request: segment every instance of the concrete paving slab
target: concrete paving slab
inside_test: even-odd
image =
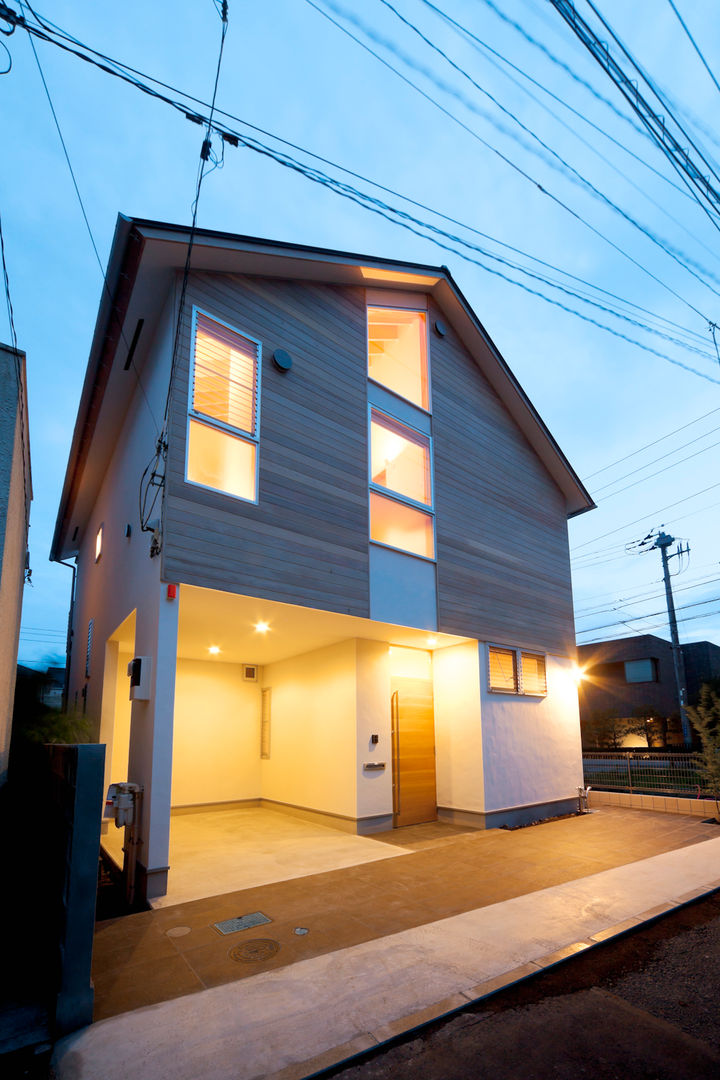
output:
[[[425,1021],[448,1011],[461,998],[472,999],[506,977],[536,970],[552,955],[608,931],[622,932],[666,904],[677,905],[679,897],[700,894],[716,886],[720,864],[720,837],[397,933],[194,994],[112,1017],[65,1039],[55,1048],[54,1065],[58,1080],[120,1080],[133,1073],[154,1080],[249,1080],[299,1077],[314,1072],[313,1062],[333,1063],[348,1057],[348,1048],[377,1044],[418,1015]]]

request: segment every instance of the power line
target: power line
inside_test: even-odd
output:
[[[550,269],[599,293],[671,327],[688,336],[703,341],[703,335],[684,327],[639,305],[558,267],[536,256],[531,255],[480,230],[346,167],[246,121],[227,111],[216,107],[216,113],[227,117],[254,131],[381,190],[502,247]],[[188,114],[185,106],[162,95],[134,79],[128,78],[125,72],[130,72],[144,80],[148,80],[205,108],[210,107],[203,100],[128,65],[112,59],[85,44],[45,18],[42,25],[50,24],[65,41],[71,41],[96,57],[113,65],[119,70],[108,69],[102,64],[96,64],[105,72],[120,78],[141,90],[181,111],[190,119],[196,119]],[[53,42],[81,59],[91,62],[88,57],[64,46],[57,42]],[[497,258],[494,254],[480,247],[473,248],[491,258]],[[539,278],[554,287],[556,283],[550,278]],[[511,262],[508,264],[525,273],[526,269]],[[586,299],[582,293],[572,292],[576,298]],[[460,238],[446,234],[461,243],[466,243]],[[204,118],[198,115],[197,122],[204,122]],[[704,350],[700,350],[700,355],[709,356]],[[251,144],[245,144],[250,149],[255,149]],[[674,339],[676,344],[686,345]]]
[[[620,119],[625,123],[630,125],[636,133],[645,136],[644,132],[624,113],[609,99],[602,94],[590,83],[579,75],[567,64],[556,56],[541,42],[537,40],[519,23],[514,20],[500,9],[490,0],[484,0],[485,4],[504,22],[517,31],[527,42],[540,51],[554,64],[563,70],[577,83],[589,91],[594,97],[608,108]]]
[[[678,461],[674,462],[651,474],[634,481],[624,487],[603,496],[603,501],[621,493],[638,484],[643,483],[657,476],[710,450],[720,445],[720,440]],[[651,463],[641,468],[647,468]],[[618,479],[612,483],[620,482]],[[699,440],[692,440],[693,443]],[[670,455],[664,455],[665,458]],[[662,458],[658,458],[657,460],[662,460]],[[641,469],[634,471],[643,471]],[[702,435],[700,438],[706,437]],[[685,445],[692,445],[690,443]],[[634,475],[631,473],[628,475]]]
[[[708,599],[678,606],[677,610],[685,610],[696,607],[719,601],[720,596],[716,596]],[[600,630],[609,628],[625,622],[623,619],[616,622],[595,627],[584,630],[576,631],[576,634],[592,633]],[[631,616],[626,620],[635,622],[656,617],[667,614],[664,610],[643,615],[635,617]]]
[[[673,249],[668,242],[663,240],[625,211],[551,147],[492,94],[478,83],[472,76],[429,38],[411,21],[399,12],[389,0],[380,0],[400,21],[424,41],[426,45],[443,58],[447,63],[516,124],[559,162],[572,181],[591,194],[636,229],[716,295],[720,295],[690,267],[699,265],[683,252]],[[475,107],[450,87],[434,78],[431,72],[424,72],[441,88],[451,93],[468,107]],[[705,268],[699,267],[705,276],[717,281],[716,276]],[[394,49],[395,55],[400,55],[406,64],[411,60]],[[512,133],[499,128],[502,133],[514,138]],[[326,4],[337,10],[330,0],[325,0]],[[546,163],[556,168],[552,161]],[[479,112],[493,123],[491,118]],[[531,150],[521,142],[522,147]],[[384,42],[387,48],[390,43]]]
[[[598,308],[605,313],[638,326],[645,332],[655,334],[667,339],[667,335],[623,315],[515,264],[432,225],[308,166],[246,135],[226,130],[214,123],[213,128],[226,142],[246,147],[275,161],[351,201],[424,239],[431,239],[438,246],[541,299],[647,352],[717,385],[718,380],[577,310],[467,255],[450,244],[442,242],[438,237],[446,236],[453,241],[534,278]],[[118,71],[112,69],[59,42],[53,42],[59,46],[171,106],[196,122],[207,123],[207,117],[188,113],[185,106]],[[670,338],[673,343],[691,351],[697,351],[686,343]],[[34,27],[24,26],[31,32],[53,41]]]
[[[665,596],[664,592],[644,593],[626,598],[620,598],[617,604],[579,611],[575,611],[574,615],[576,620],[580,618],[587,618],[615,610],[625,610],[628,604],[642,603]],[[674,589],[675,593],[696,589],[720,581],[719,577],[706,578],[694,584],[687,584]]]
[[[560,105],[574,116],[597,132],[685,198],[695,203],[692,194],[627,146],[547,87],[480,38],[466,27],[441,10],[429,0],[419,1],[432,10],[466,40],[490,63],[517,87],[550,115],[588,149],[620,176],[671,221],[685,232],[714,259],[718,258],[717,250],[713,249],[684,224],[671,214],[666,206],[652,198],[646,189],[632,179],[613,162],[608,159],[597,146],[580,135],[576,125],[569,124],[504,68],[509,68]],[[711,274],[693,260],[688,261],[714,278]]]
[[[104,268],[98,250],[86,211],[66,144],[48,86],[35,46],[32,36],[28,34],[29,41],[51,112],[81,211],[90,240],[103,280],[104,290],[109,300],[112,300]],[[138,370],[132,357],[131,364],[144,401],[157,430],[159,426],[147,396]],[[129,351],[129,345],[121,325],[119,330],[125,345]],[[22,9],[26,5],[38,17],[27,1],[19,0]]]
[[[720,615],[720,608],[712,611],[676,619],[678,623],[684,623],[712,617],[716,615]],[[647,634],[654,629],[658,629],[666,625],[665,621],[657,625],[638,630],[628,626],[628,623],[620,620],[615,625],[622,625],[627,626],[634,634],[639,635]],[[605,639],[595,639],[582,643],[582,646],[596,644]],[[638,620],[628,620],[631,621],[640,621]]]
[[[622,525],[578,546],[575,550],[588,546],[608,536],[612,535],[649,518],[656,518],[665,511],[699,496],[700,495],[720,487],[720,481],[707,487],[695,493],[652,512],[646,513],[641,517],[632,521]]]
[[[698,314],[706,323],[710,321],[698,308],[661,279],[612,240],[566,203],[551,192],[525,170],[486,140],[396,68],[319,6],[314,0],[305,0],[309,5],[434,106],[510,167],[516,173],[532,184],[534,188],[571,216],[657,283]],[[321,0],[332,10],[341,15],[375,40],[393,49],[392,43],[386,43],[351,12],[344,11],[331,0]],[[703,282],[707,288],[714,292],[712,287]]]
[[[682,179],[695,194],[696,199],[715,228],[720,231],[717,212],[720,207],[720,194],[691,158],[689,152],[667,128],[664,117],[660,117],[639,91],[584,19],[579,15],[570,0],[549,0],[583,44],[611,79],[650,134],[653,140]],[[672,115],[671,110],[659,91],[633,58],[591,0],[586,0],[589,6],[668,114],[680,133],[710,172],[714,174],[714,170],[679,122]]]
[[[584,478],[584,482],[626,460],[663,441],[708,417],[719,411],[720,407],[717,407],[662,436],[648,443],[636,450],[595,471]]]
[[[668,0],[669,4],[676,16],[687,36],[697,54],[718,91],[720,91],[720,85],[713,72],[707,62],[695,39],[677,8],[673,0]]]

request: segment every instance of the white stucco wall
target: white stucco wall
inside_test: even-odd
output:
[[[106,642],[131,612],[136,611],[135,654],[152,657],[151,700],[133,702],[127,779],[144,785],[140,861],[148,870],[167,866],[168,860],[175,657],[177,646],[178,599],[168,600],[160,576],[160,558],[149,558],[150,534],[139,531],[138,496],[141,477],[155,446],[156,431],[150,409],[156,418],[163,416],[172,345],[172,307],[170,299],[142,375],[144,395],[137,384],[106,472],[82,537],[79,551],[73,647],[68,704],[82,710],[82,687],[87,683],[86,710],[100,736]],[[89,679],[84,678],[88,623],[91,618],[95,620]],[[95,542],[99,525],[103,525],[103,550],[100,560],[95,563]],[[125,538],[126,523],[132,526],[131,538]],[[116,693],[127,693],[126,676],[119,678],[126,688]],[[123,375],[135,381],[133,368]]]
[[[356,749],[356,645],[353,639],[264,666],[262,686],[271,688],[271,758],[261,761],[261,791],[264,798],[313,810],[354,818],[357,804]]]
[[[24,354],[20,354],[20,384],[17,375],[16,353],[0,345],[0,786],[6,781],[9,754],[19,635],[27,544],[25,508],[31,497],[29,443],[26,409],[21,413],[19,397],[21,392],[26,398]],[[25,463],[25,482],[23,476],[23,459]]]
[[[260,684],[243,681],[243,665],[200,660],[178,659],[176,680],[173,752],[172,806],[183,806],[259,798],[261,791],[260,749]]]
[[[484,810],[483,747],[483,734],[481,716],[480,675],[478,642],[468,642],[453,647],[436,650],[433,655],[434,704],[435,710],[437,806],[459,810],[479,812]]]
[[[529,697],[491,693],[488,689],[485,646],[480,644],[481,678],[481,701],[484,769],[485,811],[576,797],[578,785],[582,783],[582,763],[577,688],[573,676],[573,659],[547,655],[547,696]]]
[[[357,711],[356,717],[357,753],[356,767],[357,801],[356,813],[359,818],[392,814],[392,757],[389,660],[387,643],[359,638],[356,643],[356,677]],[[365,762],[385,762],[385,770],[376,772],[362,769]],[[372,734],[378,734],[379,741],[374,746],[371,740]]]

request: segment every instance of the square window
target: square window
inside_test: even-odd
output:
[[[187,476],[188,480],[243,499],[254,501],[256,497],[256,444],[191,418],[188,433]]]
[[[522,693],[528,695],[545,696],[547,691],[545,656],[521,652],[521,673]]]
[[[626,683],[632,683],[653,682],[657,681],[657,673],[655,660],[650,658],[624,662],[625,678]]]
[[[256,433],[257,383],[259,348],[257,343],[232,330],[201,312],[197,312],[196,325],[192,410],[251,435]]]
[[[392,499],[370,492],[370,539],[418,555],[431,559],[435,557],[433,519],[432,515]]]
[[[427,437],[374,410],[371,414],[371,482],[428,506],[432,504],[430,461],[430,442]]]
[[[425,410],[429,409],[428,354],[427,345],[427,318],[425,312],[386,308],[368,307],[368,367],[369,377]]]
[[[514,649],[505,649],[492,646],[488,648],[489,666],[489,686],[491,691],[518,693],[518,677],[516,653]]]

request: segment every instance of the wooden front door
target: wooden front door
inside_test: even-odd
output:
[[[428,679],[393,676],[391,682],[392,697],[393,773],[393,802],[394,826],[412,825],[437,820],[433,692],[432,680]]]

